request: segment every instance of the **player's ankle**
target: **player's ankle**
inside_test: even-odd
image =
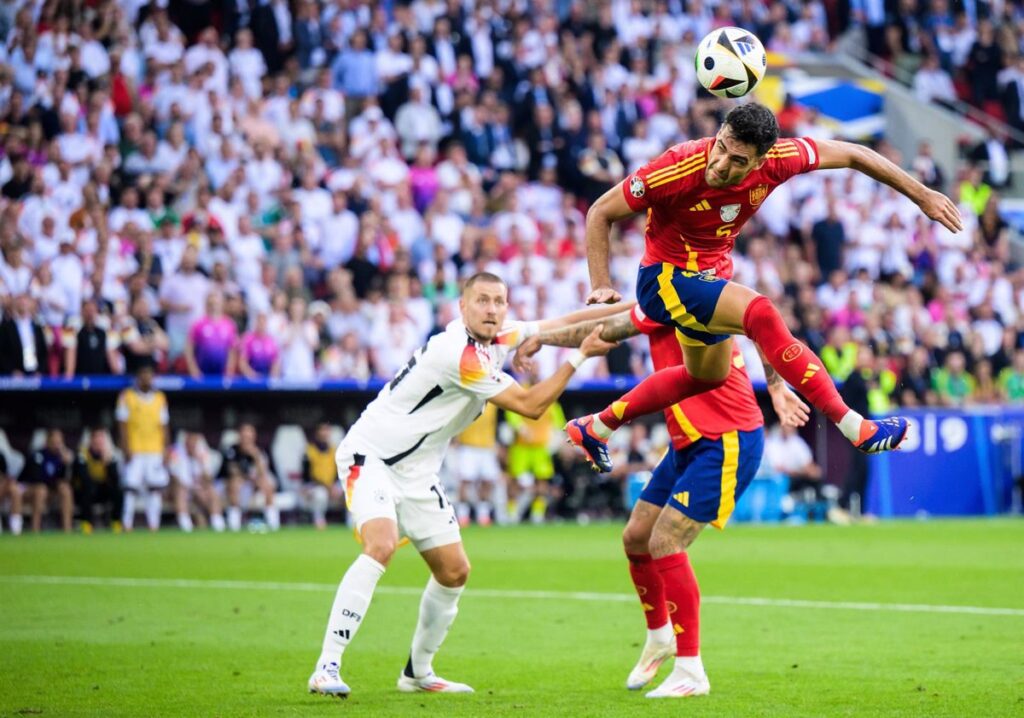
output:
[[[614,428],[610,427],[601,419],[599,414],[594,414],[591,427],[594,434],[598,437],[605,440],[611,437],[615,430]]]

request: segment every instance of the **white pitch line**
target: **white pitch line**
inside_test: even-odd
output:
[[[38,585],[72,585],[114,587],[289,591],[323,593],[336,591],[336,584],[297,582],[275,582],[232,580],[62,576],[9,575],[0,577],[0,583]],[[762,607],[917,613],[935,613],[1024,617],[1024,609],[976,606],[830,601],[756,597],[702,596],[702,601],[709,604]],[[577,601],[633,603],[638,599],[632,594],[616,593],[470,588],[467,596],[485,598],[540,600],[573,600]],[[419,587],[397,586],[378,586],[375,592],[387,595],[420,595],[423,589]]]

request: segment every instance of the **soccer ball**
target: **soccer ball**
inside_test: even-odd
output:
[[[762,44],[757,37],[748,31],[737,27],[727,27],[714,30],[704,37],[699,44],[695,57],[697,79],[703,87],[716,96],[724,98],[738,98],[746,95],[753,90],[763,77],[767,67],[767,56]]]

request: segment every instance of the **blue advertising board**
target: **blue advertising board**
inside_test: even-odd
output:
[[[869,482],[866,511],[881,517],[991,515],[1004,512],[1010,507],[1013,483],[1021,473],[1024,408],[985,407],[965,410],[922,410],[906,412],[912,424],[908,437],[899,451],[869,458]]]

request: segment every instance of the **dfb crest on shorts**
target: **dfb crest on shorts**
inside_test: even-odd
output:
[[[723,222],[731,222],[736,219],[740,211],[741,205],[739,204],[729,204],[721,207],[720,210],[720,216]]]
[[[646,189],[643,180],[635,174],[630,181],[629,189],[633,197],[638,199],[644,196]]]

